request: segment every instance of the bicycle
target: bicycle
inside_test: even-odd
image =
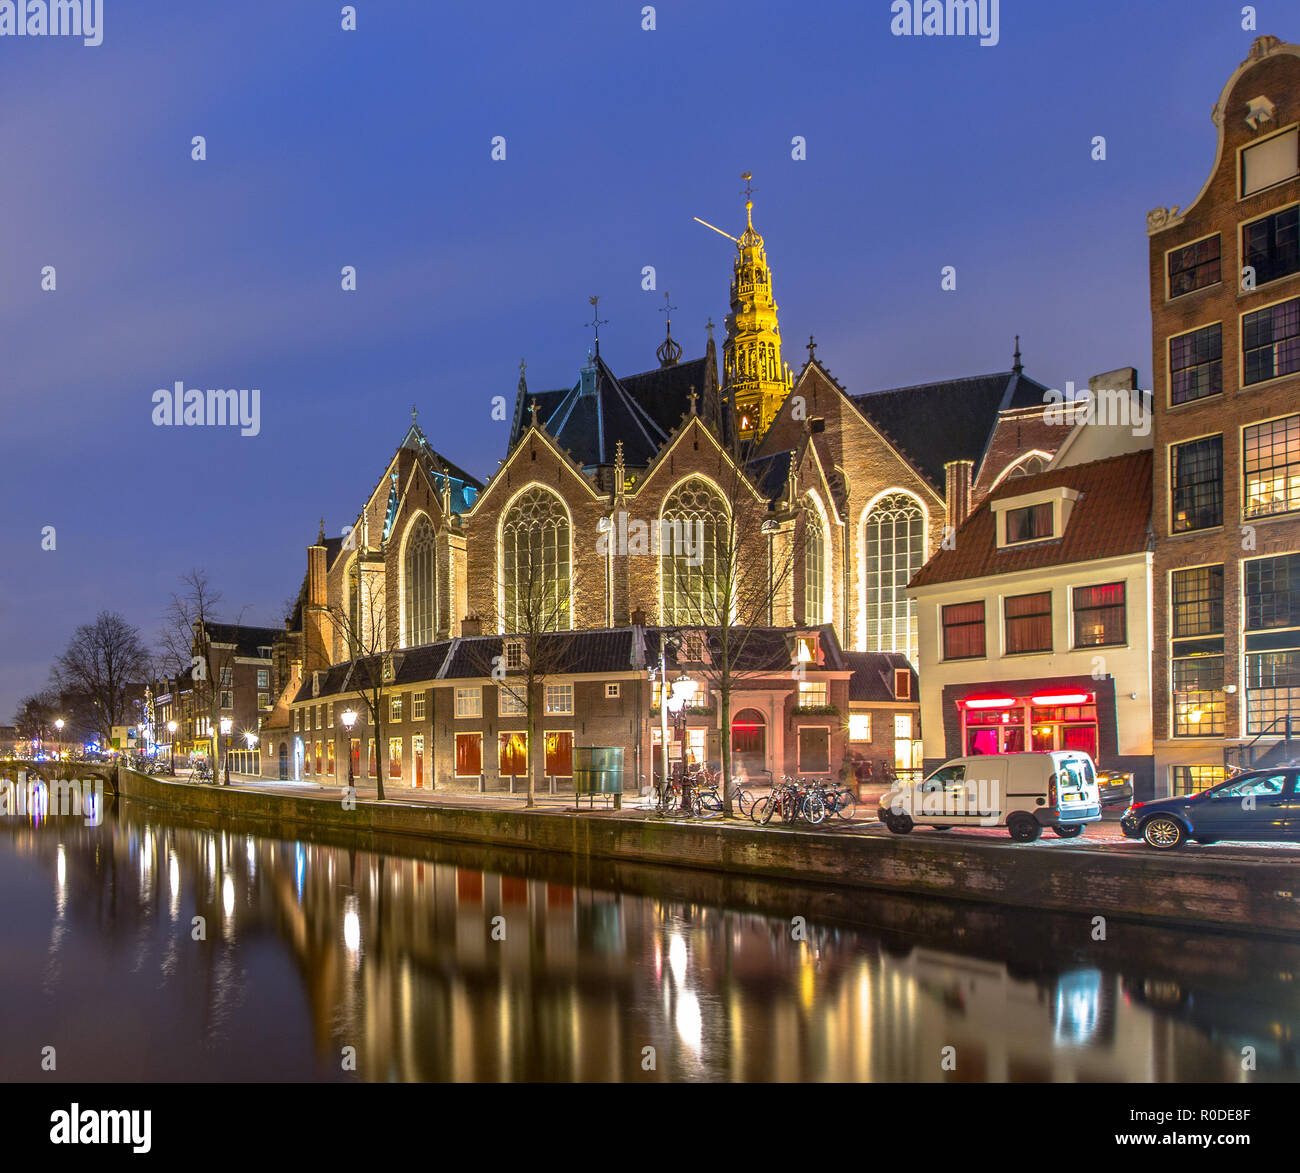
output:
[[[792,824],[800,818],[815,826],[824,820],[827,813],[825,803],[815,790],[804,786],[800,781],[787,777],[766,796],[753,804],[749,817],[755,822],[766,826],[778,813],[784,822]]]
[[[191,774],[191,780],[197,782],[209,782],[213,781],[213,773],[211,765],[204,759],[195,765]]]

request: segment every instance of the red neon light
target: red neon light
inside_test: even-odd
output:
[[[1032,705],[1039,706],[1079,705],[1091,703],[1093,699],[1092,693],[1075,692],[1073,693],[1059,693],[1035,695],[1030,698]]]
[[[1006,697],[979,697],[975,698],[968,698],[963,702],[967,708],[976,709],[992,709],[1009,708],[1018,703],[1016,698]]]

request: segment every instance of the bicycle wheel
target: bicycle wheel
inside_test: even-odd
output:
[[[772,797],[768,795],[758,800],[751,805],[750,816],[755,823],[765,825],[770,822],[775,812],[775,803]]]
[[[753,797],[742,787],[738,787],[733,790],[732,797],[734,807],[742,815],[747,815],[753,804]]]
[[[820,824],[826,818],[826,807],[820,796],[813,794],[808,794],[802,804],[800,814],[813,826]]]
[[[840,793],[835,813],[838,817],[846,821],[852,820],[856,813],[856,801],[851,792],[845,790]]]

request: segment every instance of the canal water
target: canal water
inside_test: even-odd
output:
[[[69,818],[0,819],[3,948],[0,952],[0,1078],[7,1080],[844,1081],[1271,1081],[1298,1078],[1300,945],[1264,939],[1109,922],[1104,940],[1085,909],[1076,917],[625,865],[598,866],[538,853],[500,853],[402,838],[345,839],[309,830],[167,815],[123,801],[95,828]],[[52,1046],[55,1070],[41,1070]]]

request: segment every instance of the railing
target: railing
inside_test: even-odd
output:
[[[1300,726],[1295,714],[1288,713],[1277,716],[1248,742],[1241,745],[1224,746],[1224,759],[1225,767],[1231,770],[1248,770],[1254,767],[1256,759],[1255,748],[1259,742],[1281,727],[1283,731],[1280,737],[1274,734],[1274,740],[1279,741],[1289,747],[1296,738],[1297,726]]]

